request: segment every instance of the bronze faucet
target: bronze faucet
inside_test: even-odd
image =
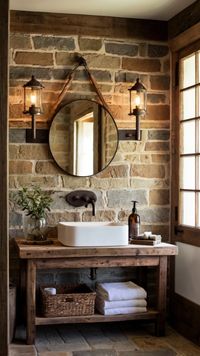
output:
[[[77,207],[85,206],[87,208],[90,203],[92,206],[92,215],[95,216],[95,202],[97,201],[97,197],[95,193],[91,191],[83,190],[76,190],[66,195],[66,201],[71,205]]]

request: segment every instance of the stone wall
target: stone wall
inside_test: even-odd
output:
[[[39,184],[43,189],[52,191],[53,202],[48,217],[48,225],[52,227],[55,236],[55,225],[61,220],[72,221],[122,221],[127,222],[132,207],[131,200],[139,201],[138,210],[141,217],[141,231],[151,230],[155,233],[161,233],[165,242],[169,239],[169,229],[170,203],[169,198],[170,176],[170,136],[169,91],[170,78],[169,73],[169,51],[166,43],[151,42],[120,39],[111,39],[93,37],[69,36],[65,37],[29,34],[12,33],[10,44],[10,180],[10,190],[11,194],[23,186],[29,186],[33,184]],[[147,115],[142,120],[142,142],[130,141],[120,141],[117,153],[111,164],[99,174],[91,177],[72,177],[62,172],[53,161],[48,144],[26,144],[25,139],[25,128],[30,126],[30,117],[23,115],[23,84],[27,82],[33,73],[44,86],[44,115],[38,118],[38,127],[48,127],[51,109],[64,83],[68,70],[74,67],[74,57],[77,52],[83,55],[103,95],[113,114],[118,128],[134,128],[134,118],[129,116],[128,90],[138,76],[146,87],[148,91],[147,102]],[[67,205],[64,198],[67,193],[76,189],[88,189],[93,191],[97,194],[96,216],[92,217],[91,208],[77,208]],[[89,97],[96,98],[96,94],[82,68],[76,72],[65,99]],[[10,236],[20,235],[23,224],[24,213],[11,204],[10,219]]]

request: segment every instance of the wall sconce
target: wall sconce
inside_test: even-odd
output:
[[[24,109],[23,113],[31,115],[32,119],[32,137],[35,141],[36,137],[36,124],[35,115],[40,115],[43,113],[42,108],[42,98],[41,93],[42,95],[42,90],[44,87],[40,82],[36,80],[34,76],[32,74],[32,77],[30,81],[25,84],[24,85]]]
[[[145,115],[146,111],[146,103],[147,93],[146,89],[143,84],[139,81],[139,78],[137,78],[136,82],[129,90],[128,88],[130,95],[130,111],[129,115],[133,115],[136,116],[136,129],[134,130],[119,130],[119,139],[122,140],[131,140],[129,139],[137,140],[141,140],[140,121],[140,117]]]

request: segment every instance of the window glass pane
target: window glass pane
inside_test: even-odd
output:
[[[183,121],[184,119],[193,118],[195,117],[195,88],[192,88],[192,89],[184,91],[182,94],[183,95],[182,99],[183,99],[182,105],[183,109],[182,116]]]
[[[195,157],[181,157],[180,162],[180,188],[185,189],[195,189]]]
[[[182,59],[180,63],[180,94],[179,98],[180,106],[180,146],[179,150],[180,154],[179,165],[179,205],[180,209],[179,218],[179,223],[188,226],[200,228],[200,193],[194,191],[200,189],[200,156],[193,154],[200,153],[200,86],[198,85],[200,82],[200,50]]]
[[[188,87],[195,84],[195,54],[191,56],[184,59],[183,62],[183,77],[182,88]]]
[[[186,122],[182,122],[181,124],[180,130],[180,152],[183,153],[195,153],[195,121],[190,121]]]
[[[192,226],[195,226],[195,193],[191,192],[181,192],[181,197],[180,195],[181,203],[181,207],[180,224]]]

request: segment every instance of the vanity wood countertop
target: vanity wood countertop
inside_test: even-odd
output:
[[[178,246],[167,243],[161,243],[157,245],[153,246],[145,245],[131,245],[123,246],[89,247],[70,247],[62,245],[59,241],[55,239],[52,244],[48,245],[28,245],[24,244],[25,240],[23,239],[16,239],[19,256],[22,259],[54,258],[87,257],[91,257],[122,256],[120,257],[127,256],[168,256],[177,255],[178,251]]]

